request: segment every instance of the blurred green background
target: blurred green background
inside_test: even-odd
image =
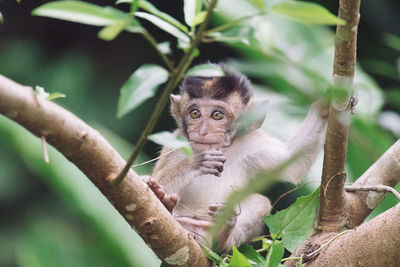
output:
[[[158,266],[159,261],[92,184],[71,164],[57,152],[50,148],[50,165],[44,163],[40,140],[1,115],[0,117],[0,266]],[[33,9],[48,1],[23,1],[19,4],[12,0],[2,0],[0,10],[4,17],[4,23],[0,25],[0,73],[22,84],[33,86],[40,85],[48,91],[65,93],[68,98],[55,100],[100,131],[126,159],[153,109],[156,99],[151,99],[127,116],[119,120],[115,116],[120,87],[134,70],[144,63],[161,63],[156,54],[142,37],[124,32],[115,41],[107,42],[96,38],[99,28],[29,15]],[[268,117],[263,127],[283,139],[289,138],[306,114],[309,103],[319,97],[331,80],[333,59],[333,38],[334,28],[300,24],[275,15],[269,15],[248,20],[244,26],[230,30],[221,42],[201,45],[201,53],[194,63],[226,61],[250,77],[258,95],[270,99]],[[358,67],[354,83],[359,99],[356,115],[352,116],[348,157],[349,182],[361,175],[400,135],[400,38],[400,5],[398,0],[362,0],[358,44]],[[214,26],[239,17],[255,13],[255,9],[244,0],[220,0],[217,13],[212,22]],[[160,9],[183,21],[182,1],[172,0],[150,1]],[[176,125],[166,109],[154,131],[172,130]],[[149,24],[144,23],[159,42],[170,41],[175,45],[173,38]],[[155,157],[160,147],[148,142],[139,161]],[[281,184],[266,193],[273,199],[294,186]],[[308,179],[319,180],[321,171],[321,159],[318,159]],[[290,204],[296,196],[310,189],[303,189],[280,202],[279,209]],[[396,202],[389,195],[374,213],[382,211]],[[336,14],[337,1],[317,1]],[[99,5],[113,5],[113,1],[90,1]],[[151,165],[135,171],[141,173],[151,173]],[[176,62],[181,55],[178,50],[173,57]],[[267,5],[279,2],[270,0]]]

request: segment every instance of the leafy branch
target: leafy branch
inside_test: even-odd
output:
[[[172,70],[170,79],[167,84],[163,90],[163,93],[159,100],[151,117],[145,128],[142,133],[133,151],[124,168],[119,175],[115,178],[114,182],[119,183],[125,176],[131,166],[134,162],[139,153],[145,144],[149,135],[153,131],[154,127],[166,105],[170,95],[175,88],[178,84],[190,65],[193,59],[193,53],[198,46],[203,36],[203,34],[211,17],[214,8],[216,4],[217,0],[212,0],[208,8],[207,16],[204,21],[200,26],[189,48],[182,58],[177,67],[177,68]]]

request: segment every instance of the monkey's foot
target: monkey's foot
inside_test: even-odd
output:
[[[222,201],[220,202],[210,202],[208,208],[208,215],[212,217],[213,220],[216,220],[215,219],[221,211],[221,210],[226,204],[226,202]],[[237,216],[239,215],[235,210],[232,215],[226,222],[225,224],[227,228],[233,228],[235,225],[237,220]]]
[[[225,247],[227,241],[232,231],[236,224],[238,215],[239,215],[235,210],[232,215],[226,220],[225,225],[216,237],[219,245],[222,247]],[[209,206],[208,207],[208,215],[212,217],[214,221],[217,216],[221,211],[221,210],[226,204],[226,202],[210,202]]]
[[[199,168],[201,175],[210,174],[217,176],[220,176],[223,171],[224,165],[226,158],[223,154],[223,152],[216,150],[205,150],[207,151],[202,151],[199,155],[197,160],[198,162]]]
[[[157,197],[164,205],[168,210],[171,214],[173,210],[177,204],[178,200],[178,196],[175,194],[170,194],[166,193],[166,192],[160,184],[151,177],[148,177],[145,181],[146,183],[153,192]]]
[[[197,241],[203,242],[207,242],[208,230],[212,225],[212,223],[211,222],[199,219],[196,219],[188,217],[176,217],[176,220],[181,224],[183,228],[185,228],[187,232],[190,237]]]

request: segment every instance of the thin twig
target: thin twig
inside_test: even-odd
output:
[[[334,236],[325,243],[319,248],[311,253],[307,255],[305,255],[309,258],[313,257],[315,255],[320,252],[329,245],[337,238],[353,230],[346,230]]]
[[[170,95],[175,88],[178,84],[186,71],[190,65],[193,59],[193,53],[198,46],[200,42],[203,37],[204,32],[211,17],[214,8],[216,4],[217,0],[213,0],[210,4],[206,17],[204,21],[200,26],[188,50],[184,55],[178,65],[176,69],[172,70],[170,74],[171,77],[164,89],[162,94],[152,114],[150,119],[142,133],[132,153],[125,166],[121,172],[113,181],[114,184],[117,184],[123,180],[132,165],[137,157],[139,153],[144,146],[147,141],[148,135],[153,131],[154,127],[165,107],[168,101]]]
[[[173,66],[167,56],[158,48],[158,44],[151,34],[147,31],[145,31],[141,33],[144,37],[151,45],[156,51],[160,57],[163,61],[166,66],[168,67],[169,71],[171,71],[173,70]]]
[[[181,148],[175,148],[173,149],[172,149],[164,154],[161,155],[157,157],[147,161],[141,163],[135,164],[130,168],[135,168],[152,162],[156,161],[163,157],[164,157],[173,152]]]
[[[289,257],[281,259],[281,262],[284,262],[290,260],[299,260],[299,262],[302,258],[302,256],[298,257]]]
[[[284,197],[289,194],[300,189],[301,188],[311,183],[316,182],[321,182],[319,181],[310,181],[306,183],[305,183],[294,188],[282,194],[276,199],[272,205],[272,208]]]
[[[384,192],[388,192],[392,193],[400,202],[400,193],[398,192],[392,187],[384,185],[379,185],[375,186],[369,186],[351,187],[345,187],[345,190],[350,192],[359,191],[369,191]]]
[[[44,156],[44,160],[48,165],[50,161],[49,160],[49,156],[47,146],[46,138],[43,136],[41,136],[42,145]]]
[[[347,174],[345,173],[347,172],[344,171],[340,172],[332,176],[328,181],[324,189],[323,194],[325,197],[325,194],[331,181],[336,177],[343,174]]]

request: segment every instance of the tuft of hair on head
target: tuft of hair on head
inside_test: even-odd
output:
[[[222,63],[217,64],[209,63],[207,64],[217,65],[221,67],[225,74],[224,76],[216,77],[188,76],[185,77],[182,82],[180,88],[181,95],[187,93],[191,99],[196,98],[200,98],[207,97],[215,99],[222,100],[226,99],[234,93],[238,93],[240,97],[243,104],[247,105],[253,95],[253,90],[250,82],[246,76],[236,71],[232,70]]]

